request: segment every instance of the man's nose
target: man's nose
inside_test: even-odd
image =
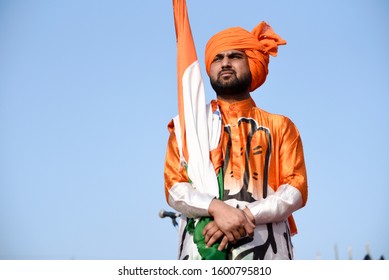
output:
[[[229,57],[228,56],[224,56],[226,57],[223,57],[222,63],[222,67],[230,67],[231,65],[231,61]]]

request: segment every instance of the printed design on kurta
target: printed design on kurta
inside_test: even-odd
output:
[[[244,123],[250,124],[250,130],[247,135],[246,144],[244,148],[245,152],[245,163],[243,179],[243,184],[239,192],[231,196],[229,189],[224,189],[224,200],[233,199],[250,202],[256,201],[249,189],[250,179],[258,180],[259,174],[262,178],[262,198],[267,198],[268,173],[271,150],[271,135],[269,129],[263,126],[259,126],[255,120],[250,118],[240,118],[238,122],[238,128]],[[228,166],[230,163],[231,155],[232,139],[231,126],[225,126],[224,130],[228,137],[225,153],[223,168],[224,176],[233,176],[233,174],[226,174]],[[264,157],[264,159],[258,159],[258,161],[263,162],[263,170],[250,170],[250,156],[257,157]],[[252,147],[252,140],[256,133],[264,133],[264,137],[260,139],[265,139],[266,143]],[[265,153],[263,153],[263,147],[267,147]],[[261,171],[261,174],[257,173]],[[243,150],[242,146],[241,150]]]
[[[186,237],[187,233],[187,230],[184,230],[182,234],[182,240],[179,250],[179,259],[186,260],[187,260],[189,259],[189,255],[188,254],[183,257],[181,257],[183,251],[184,241]]]
[[[257,180],[262,177],[262,198],[266,198],[268,194],[268,173],[272,148],[271,134],[268,128],[259,125],[254,119],[248,118],[240,118],[238,122],[239,129],[243,124],[247,124],[249,126],[249,130],[245,143],[245,147],[241,147],[241,153],[242,157],[244,149],[245,163],[242,184],[240,191],[232,195],[228,189],[224,189],[224,200],[235,199],[241,201],[253,202],[255,199],[252,192],[249,191],[250,180]],[[277,243],[274,236],[273,225],[270,223],[266,225],[268,234],[265,242],[261,245],[252,247],[239,253],[234,259],[244,259],[247,255],[252,254],[252,259],[257,260],[264,260],[267,251],[271,248],[274,254],[277,254]],[[231,126],[225,126],[224,130],[228,137],[225,153],[223,168],[225,176],[233,176],[233,174],[226,174],[231,158],[232,137]],[[263,162],[263,166],[262,170],[252,170],[250,165],[251,157],[263,157],[254,160]],[[245,237],[238,241],[236,244],[230,245],[232,249],[238,248],[243,245],[252,242],[254,239],[250,237]],[[290,234],[284,232],[285,241],[287,245],[289,259],[292,258],[289,238]],[[258,133],[262,133],[261,141],[265,141],[267,143],[253,143],[253,138]],[[265,146],[265,151],[263,150]]]
[[[290,247],[292,247],[291,236],[290,231],[288,226],[287,228],[287,232],[284,232],[283,236],[284,236],[287,247],[289,260],[290,259],[292,259],[292,255],[291,252],[292,248]]]
[[[267,224],[268,235],[268,239],[262,244],[258,246],[252,247],[251,248],[244,251],[239,254],[233,259],[238,260],[244,259],[247,255],[252,254],[252,259],[255,260],[264,260],[265,258],[266,253],[270,246],[272,249],[274,254],[278,253],[277,252],[277,244],[274,237],[273,229],[272,224]],[[252,242],[254,239],[250,237],[245,237],[240,240],[235,244],[232,245],[233,248],[237,248],[245,244]]]

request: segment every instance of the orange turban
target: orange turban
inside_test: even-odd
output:
[[[263,21],[259,24],[250,32],[240,27],[233,27],[222,31],[214,35],[207,43],[205,53],[205,63],[208,76],[210,73],[210,66],[216,55],[227,50],[239,50],[244,51],[248,59],[249,66],[252,77],[250,92],[254,91],[265,82],[268,71],[269,55],[277,56],[278,48],[279,45],[285,45],[286,41],[276,34],[268,24]]]

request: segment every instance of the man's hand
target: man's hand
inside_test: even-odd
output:
[[[228,242],[234,243],[243,237],[247,235],[252,236],[254,231],[255,226],[253,222],[253,218],[249,210],[244,209],[250,213],[246,213],[239,209],[228,205],[222,201],[215,199],[211,203],[208,210],[209,214],[214,218],[214,221],[210,222],[204,229],[203,233],[207,246],[212,246],[214,243],[222,238],[221,242],[218,248],[220,251],[224,249]],[[249,218],[246,216],[249,215]]]
[[[222,251],[227,245],[229,240],[228,239],[221,230],[220,230],[215,221],[210,221],[205,227],[203,231],[204,240],[207,245],[207,247],[211,247],[213,244],[219,240],[221,240],[219,245],[217,250]]]

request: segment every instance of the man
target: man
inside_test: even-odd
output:
[[[176,124],[172,121],[168,127],[170,132],[165,163],[165,195],[170,206],[182,213],[179,259],[206,258],[201,254],[199,245],[197,245],[200,257],[196,248],[197,241],[190,223],[199,224],[200,217],[210,217],[211,221],[201,228],[202,241],[208,247],[217,246],[218,251],[225,251],[227,259],[293,259],[293,248],[290,236],[298,232],[291,213],[305,206],[308,190],[302,143],[297,128],[287,117],[271,114],[257,107],[250,94],[265,82],[268,71],[269,55],[277,56],[278,46],[286,44],[265,22],[261,22],[252,32],[236,27],[222,31],[213,36],[207,44],[205,55],[206,70],[218,99],[211,102],[212,112],[220,112],[223,126],[217,148],[211,151],[210,157],[222,188],[221,200],[206,193],[200,192],[192,186],[185,169],[180,167],[181,154]]]

